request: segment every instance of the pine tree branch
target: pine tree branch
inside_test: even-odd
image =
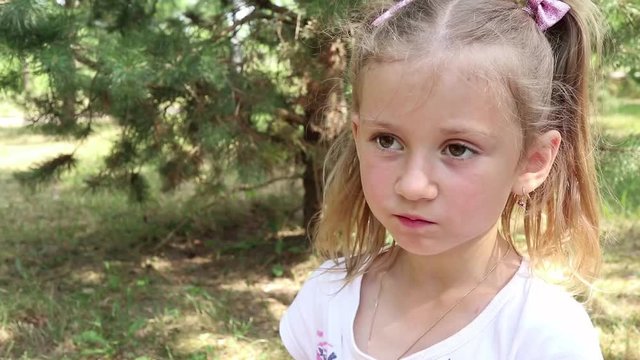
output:
[[[291,18],[295,18],[298,16],[294,12],[284,7],[274,4],[269,0],[252,0],[248,2],[262,9],[267,9],[275,13],[286,15]]]
[[[243,192],[252,191],[263,188],[280,181],[289,180],[294,180],[301,179],[303,175],[301,174],[296,174],[294,175],[286,176],[270,179],[264,182],[259,184],[249,185],[243,185],[236,187],[231,190],[232,193],[239,192]]]
[[[273,20],[273,15],[265,13],[255,10],[249,14],[241,19],[237,20],[231,25],[225,29],[219,37],[224,37],[230,34],[235,34],[240,27],[255,20],[264,19],[269,20]]]
[[[28,170],[16,172],[13,177],[22,185],[34,187],[59,179],[64,172],[71,170],[77,166],[77,160],[72,152],[71,154],[60,154],[53,158],[43,162],[35,166]]]
[[[280,108],[275,110],[276,115],[278,116],[288,124],[295,128],[295,127],[300,126],[304,126],[306,125],[305,121],[303,117],[292,112],[286,109],[285,109]]]
[[[289,9],[274,4],[269,1],[251,1],[255,8],[252,12],[233,23],[220,32],[214,35],[213,40],[216,41],[229,36],[233,36],[240,27],[253,21],[262,19],[269,20],[274,20],[274,14],[285,15],[285,22],[291,25],[296,25],[297,14]],[[192,11],[186,11],[183,15],[190,20],[197,27],[209,30],[215,30],[217,24],[224,22],[227,14],[219,14],[209,19],[204,19],[198,14]],[[270,10],[271,14],[265,12],[262,10]]]
[[[203,18],[197,13],[190,10],[183,13],[183,16],[189,19],[192,24],[200,28],[210,30],[215,28],[217,24],[218,24],[226,20],[227,13],[223,13],[213,16],[208,20]]]
[[[248,117],[244,116],[239,116],[234,119],[239,120],[238,123],[243,132],[252,138],[256,142],[264,141],[282,144],[287,144],[290,142],[286,139],[281,137],[276,134],[270,134],[262,133],[258,131],[254,128],[250,122]]]
[[[235,120],[242,130],[253,139],[257,141],[263,140],[264,141],[282,144],[287,144],[291,142],[287,139],[282,137],[277,134],[273,133],[268,134],[257,131],[252,125],[248,114],[245,105],[242,100],[242,92],[236,89],[236,109],[235,114],[229,119],[233,121]]]
[[[97,71],[100,67],[99,63],[91,59],[82,53],[79,48],[75,47],[71,48],[73,56],[76,60],[82,64],[87,66],[92,69]]]

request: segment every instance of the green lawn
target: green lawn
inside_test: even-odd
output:
[[[601,342],[606,359],[640,359],[640,261],[640,183],[640,100],[615,101],[607,114],[598,118],[601,149],[599,168],[603,194],[605,219],[603,238],[605,263],[601,280],[596,283],[596,290],[591,308],[592,318],[601,333]]]
[[[75,149],[75,144],[34,135],[21,128],[0,128],[0,240],[3,250],[0,254],[0,359],[274,359],[286,357],[277,337],[277,320],[295,293],[297,284],[287,278],[275,278],[272,270],[290,266],[291,261],[304,263],[305,254],[287,252],[289,245],[275,236],[266,241],[258,241],[278,219],[271,215],[292,204],[271,199],[270,204],[281,209],[262,207],[247,199],[238,199],[230,206],[192,208],[193,204],[184,200],[192,191],[186,187],[176,194],[157,196],[147,205],[131,205],[124,194],[108,191],[90,194],[82,186],[82,178],[99,166],[99,157],[108,151],[109,140],[116,134],[111,126],[105,126],[79,150],[79,171],[35,192],[20,188],[11,175],[34,161]],[[236,230],[240,221],[250,211],[254,217],[245,231]],[[156,250],[156,245],[162,241],[169,245]],[[263,253],[271,254],[267,259],[256,255]]]
[[[11,174],[56,153],[74,150],[77,145],[33,134],[23,128],[4,127],[0,126],[0,272],[0,359],[286,359],[286,355],[279,342],[277,328],[279,318],[309,270],[318,262],[304,250],[305,241],[286,215],[300,210],[295,199],[269,194],[224,199],[188,200],[194,189],[183,187],[175,194],[157,196],[147,205],[131,205],[124,194],[106,191],[90,194],[82,186],[82,178],[97,168],[117,130],[106,124],[78,151],[80,161],[78,172],[34,192],[18,187]],[[605,183],[605,267],[590,308],[591,315],[600,332],[606,359],[640,359],[640,231],[640,178],[640,102],[621,101],[597,121],[600,134],[600,176]]]

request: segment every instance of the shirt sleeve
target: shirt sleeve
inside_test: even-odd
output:
[[[523,358],[534,360],[603,360],[602,353],[599,345],[597,333],[595,329],[587,329],[577,330],[572,334],[553,332],[549,332],[538,337],[537,341],[532,341],[528,351],[529,354]]]
[[[317,280],[313,274],[307,281],[306,281],[281,319],[279,331],[282,342],[289,353],[295,360],[315,360],[314,354],[314,344],[316,328],[320,327],[318,314],[322,310],[318,308],[317,297]]]
[[[551,293],[544,299],[539,299],[539,305],[535,313],[538,320],[535,326],[529,329],[528,334],[524,342],[525,346],[521,348],[516,359],[521,360],[602,360],[603,357],[599,342],[599,335],[592,323],[583,305],[576,301],[570,295],[565,293],[560,295]]]
[[[295,325],[296,321],[295,319],[298,314],[293,314],[292,308],[289,308],[280,321],[279,331],[282,342],[285,347],[291,356],[296,360],[301,359],[306,359],[304,351],[304,347],[305,347],[303,339],[296,338],[296,331],[292,330],[292,325]]]

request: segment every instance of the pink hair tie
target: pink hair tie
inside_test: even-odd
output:
[[[399,10],[410,3],[415,0],[403,0],[398,2],[391,7],[381,15],[372,22],[373,27],[377,27],[379,26],[391,17]]]
[[[526,12],[535,20],[538,27],[541,31],[545,31],[559,21],[567,14],[570,9],[569,5],[559,0],[528,0],[527,5],[522,9]]]

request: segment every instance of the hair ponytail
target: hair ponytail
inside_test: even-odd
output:
[[[589,1],[567,1],[572,10],[557,24],[545,33],[554,54],[554,68],[550,118],[542,131],[556,129],[561,133],[562,141],[555,163],[544,185],[532,194],[531,207],[527,209],[524,220],[528,248],[532,260],[561,257],[557,261],[568,266],[570,273],[570,285],[574,285],[572,290],[582,290],[589,287],[599,272],[601,257],[599,242],[599,197],[595,167],[594,150],[590,130],[590,90],[592,51],[600,40],[597,8]]]

